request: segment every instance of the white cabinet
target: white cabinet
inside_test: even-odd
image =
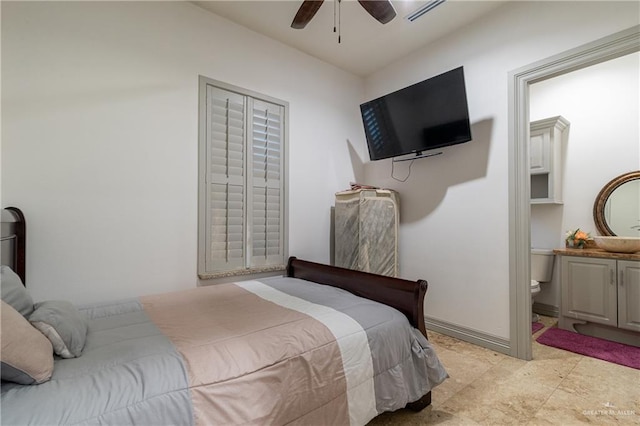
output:
[[[617,260],[618,280],[618,327],[629,330],[640,331],[640,262],[636,261],[625,261]]]
[[[640,262],[636,261],[574,256],[562,256],[561,271],[561,314],[559,327],[574,331],[574,325],[586,322],[601,324],[622,329],[640,332]]]
[[[569,122],[561,116],[530,122],[530,166],[531,188],[531,204],[562,204],[562,154],[568,134]]]
[[[561,312],[563,316],[617,327],[617,309],[616,260],[610,259],[587,258],[568,256],[563,256],[561,266]]]

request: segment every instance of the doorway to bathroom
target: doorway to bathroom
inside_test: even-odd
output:
[[[567,122],[567,136],[560,150],[559,167],[561,175],[562,195],[556,202],[532,203],[530,221],[532,249],[551,249],[564,247],[566,234],[579,229],[592,235],[596,234],[593,212],[594,201],[601,188],[615,176],[640,168],[639,104],[640,52],[636,52],[529,85],[529,113],[531,122],[562,116]],[[560,302],[560,257],[555,260],[551,281],[540,283],[540,291],[534,298],[534,312],[551,317],[558,317]]]
[[[542,114],[542,107],[532,105],[531,95],[546,89],[546,85],[534,86],[548,81],[547,86],[553,87],[555,78],[571,78],[570,74],[583,70],[588,73],[591,67],[605,67],[596,75],[600,78],[610,66],[609,62],[616,59],[632,61],[633,56],[626,57],[640,51],[640,25],[629,29],[513,71],[509,76],[510,146],[509,159],[510,165],[509,206],[510,228],[510,338],[512,355],[524,359],[531,359],[531,304],[530,263],[531,247],[537,244],[560,248],[564,243],[564,227],[574,227],[573,222],[584,221],[584,225],[576,222],[575,227],[590,227],[594,231],[593,220],[589,215],[591,210],[579,211],[585,203],[592,204],[599,190],[611,177],[600,184],[588,184],[582,181],[580,194],[563,193],[571,199],[576,196],[580,201],[544,207],[543,211],[534,215],[530,203],[531,186],[529,169],[530,165],[529,124],[534,118],[534,114]],[[567,145],[586,148],[584,153],[575,154],[575,158],[571,157],[572,152],[566,152],[566,166],[562,176],[570,182],[575,181],[575,176],[568,176],[568,171],[577,168],[587,172],[598,164],[580,162],[581,158],[589,153],[604,158],[603,151],[612,150],[610,142],[612,130],[601,116],[594,122],[599,125],[594,138],[589,136],[590,143],[580,143],[576,137],[576,125],[571,128]],[[589,104],[584,100],[591,96],[596,104],[598,92],[591,89],[572,95],[582,100],[570,99],[578,106]],[[554,223],[540,234],[532,229],[540,223]],[[557,300],[559,306],[559,292],[551,287],[544,297],[554,299],[557,291]],[[637,108],[633,122],[638,127]],[[549,101],[536,100],[541,106]],[[558,115],[566,115],[562,111]]]

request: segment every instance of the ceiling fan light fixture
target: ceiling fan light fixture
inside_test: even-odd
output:
[[[380,23],[385,24],[391,21],[396,16],[396,12],[390,0],[358,0],[358,2],[367,12],[371,16]],[[323,4],[324,0],[304,0],[293,20],[291,27],[295,29],[303,29],[314,16],[319,8]],[[338,17],[340,13],[340,4],[342,0],[334,0],[334,22],[335,20],[335,4],[338,3]]]
[[[446,1],[447,0],[431,0],[416,10],[405,17],[408,21],[412,22],[416,20],[428,12],[432,10]]]

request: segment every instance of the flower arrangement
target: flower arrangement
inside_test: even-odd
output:
[[[565,242],[566,240],[566,246],[572,248],[583,248],[591,238],[590,234],[581,230],[578,228],[573,231],[567,231],[566,237]]]

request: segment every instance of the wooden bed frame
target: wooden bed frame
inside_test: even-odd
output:
[[[11,244],[11,254],[12,264],[8,265],[21,279],[24,285],[26,282],[26,222],[23,214],[21,210],[15,207],[7,207],[2,213],[2,232],[0,239],[2,243],[8,242],[7,245]],[[4,221],[5,216],[4,211],[6,211],[11,220]]]
[[[411,325],[418,329],[427,338],[424,320],[423,304],[428,285],[425,280],[412,281],[341,268],[302,260],[290,256],[286,270],[286,276],[297,278],[344,289],[358,296],[379,302],[395,308],[407,317]],[[9,211],[13,219],[11,226],[5,227],[3,221],[3,228],[2,241],[12,240],[14,253],[12,269],[19,275],[26,287],[25,273],[26,269],[26,223],[24,215],[20,209],[13,207],[4,209]],[[419,411],[431,404],[431,391],[418,400],[407,405],[410,410]],[[9,231],[5,234],[5,228]]]

